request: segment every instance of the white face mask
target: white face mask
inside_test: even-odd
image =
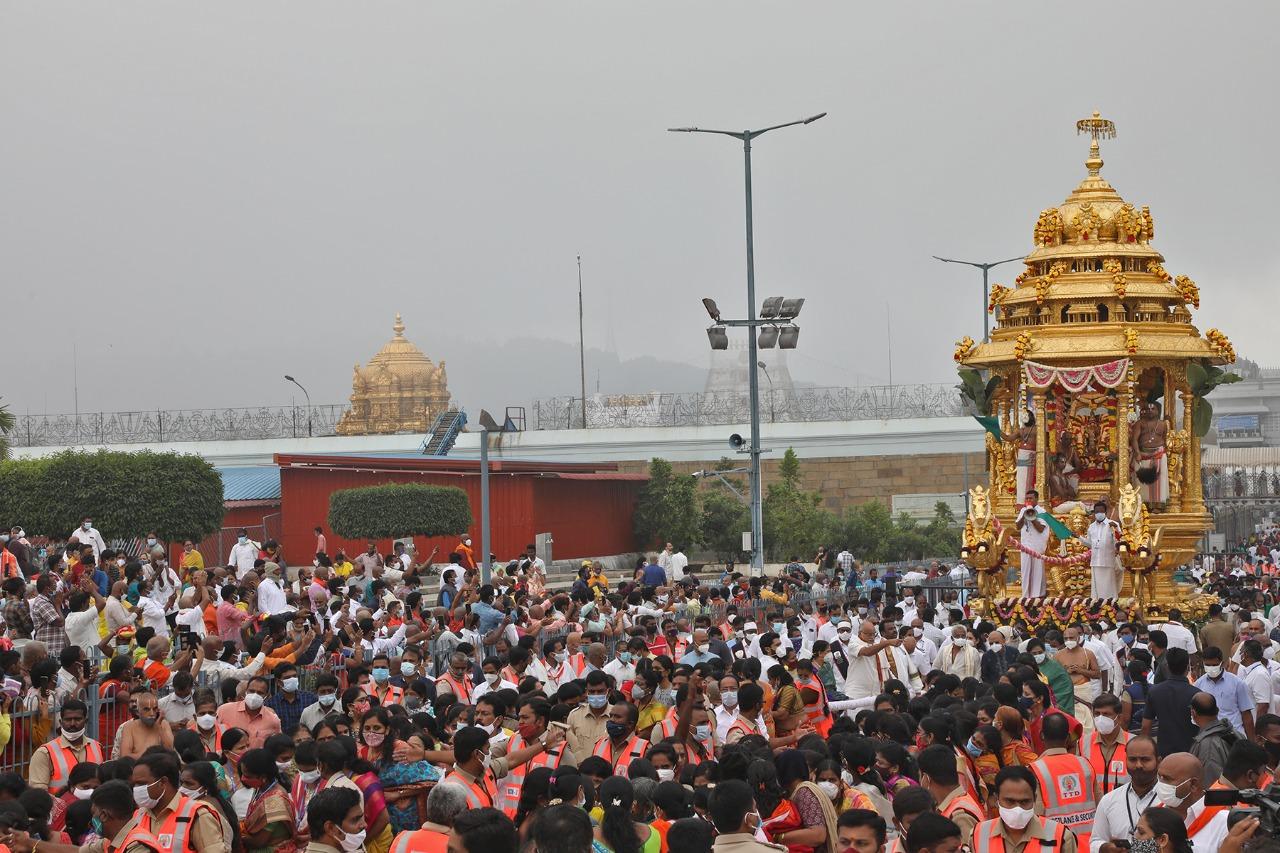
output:
[[[1003,644],[999,642],[992,642],[987,645],[989,650],[995,653],[1001,653],[1003,650]]]
[[[1104,522],[1106,519],[1106,514],[1103,512],[1095,512],[1095,520],[1098,522]]]
[[[199,788],[193,789],[185,787],[179,787],[178,792],[181,795],[190,799],[198,799],[204,796],[205,792],[203,788]]]
[[[827,781],[819,781],[817,785],[823,793],[827,795],[833,802],[837,797],[839,793],[839,787],[835,782]]]
[[[669,782],[674,780],[675,776],[675,772],[673,768],[659,768],[656,770],[659,782]]]
[[[153,809],[159,802],[158,798],[149,796],[149,785],[136,785],[132,787],[135,804],[140,808],[145,809]]]
[[[363,830],[357,833],[344,833],[340,841],[340,846],[344,853],[352,853],[363,848],[367,831]]]
[[[491,688],[492,687],[497,685],[500,679],[499,674],[491,673],[485,674],[485,679]]]
[[[91,797],[94,789],[90,788],[76,788],[73,792],[74,797],[78,800],[86,800]]]
[[[245,708],[251,711],[255,711],[261,709],[265,701],[262,695],[255,693],[246,693],[244,700]]]
[[[1216,665],[1212,666],[1206,665],[1204,668],[1204,674],[1212,679],[1220,678],[1223,672],[1223,665]]]
[[[1171,784],[1161,781],[1157,781],[1155,785],[1156,798],[1165,806],[1171,808],[1177,808],[1187,798],[1177,796],[1177,790],[1183,783],[1176,785]]]
[[[1116,722],[1113,718],[1097,715],[1094,717],[1094,725],[1099,734],[1108,735],[1112,733],[1116,727]]]
[[[1065,648],[1070,649],[1075,649],[1079,644],[1077,640],[1069,639],[1064,641]]]
[[[922,637],[924,632],[922,627],[913,627],[912,632],[913,636],[918,637],[916,638]]]
[[[1041,665],[1045,662],[1046,656],[1044,653],[1038,653],[1033,656],[1034,661],[1037,665]]]
[[[1028,825],[1031,819],[1035,814],[1033,809],[1027,809],[1016,807],[1012,808],[1008,808],[1001,806],[999,809],[1000,818],[1010,828],[1016,830],[1022,830]]]
[[[305,784],[313,784],[321,779],[321,771],[317,769],[310,771],[303,771],[299,773],[299,777],[303,782]]]
[[[953,639],[953,645],[959,648],[964,648],[968,645],[968,641],[967,637],[958,637]]]

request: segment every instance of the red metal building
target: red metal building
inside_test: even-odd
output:
[[[539,532],[553,534],[555,559],[575,559],[635,551],[633,515],[639,492],[648,475],[618,473],[616,464],[604,463],[546,463],[494,460],[490,462],[491,551],[502,561],[517,557]],[[341,546],[350,557],[366,549],[367,541],[341,539],[328,528],[327,519],[330,493],[346,488],[407,482],[460,487],[469,495],[474,523],[470,531],[477,560],[481,554],[479,460],[442,457],[368,457],[276,454],[275,461],[279,467],[283,550],[292,564],[311,558],[315,544],[314,526],[323,527],[331,556]],[[458,543],[457,537],[415,538],[420,560],[438,546],[437,561],[443,562]],[[391,551],[391,540],[377,542],[380,554]]]

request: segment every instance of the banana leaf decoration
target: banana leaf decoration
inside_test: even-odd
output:
[[[972,411],[973,417],[998,440],[1003,440],[998,418],[991,414],[993,398],[996,391],[1002,382],[1000,375],[993,375],[985,379],[980,371],[970,368],[960,368],[957,373],[961,381],[957,387],[963,399],[967,401]]]
[[[1201,437],[1206,435],[1212,424],[1213,407],[1205,397],[1217,386],[1241,381],[1243,377],[1237,374],[1229,373],[1214,365],[1192,362],[1187,365],[1186,372],[1189,387],[1193,396],[1192,419],[1192,428],[1196,436]]]

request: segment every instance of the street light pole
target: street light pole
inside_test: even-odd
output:
[[[312,409],[309,394],[305,388],[293,377],[285,374],[284,378],[288,381],[294,384],[301,389],[306,400],[307,408],[307,417],[308,437],[312,437]]]
[[[580,350],[581,409],[582,419],[582,428],[587,429],[587,412],[585,366],[584,321],[583,300],[581,255],[577,255],[578,277],[579,338]]]
[[[769,384],[770,394],[770,422],[774,423],[776,419],[775,406],[774,384],[766,366],[765,362],[761,360],[757,362],[757,366],[764,372],[765,377]]]
[[[988,309],[989,301],[989,270],[998,266],[1015,261],[1023,260],[1022,256],[995,262],[974,262],[940,257],[935,255],[934,258],[942,262],[962,264],[976,267],[982,270],[983,286],[984,343],[990,341],[990,313]]]
[[[747,449],[750,459],[750,483],[752,539],[751,575],[763,576],[764,562],[762,507],[762,492],[758,366],[758,349],[755,324],[757,317],[755,290],[751,140],[770,131],[796,125],[806,125],[825,117],[825,112],[810,117],[757,130],[731,131],[705,129],[694,127],[669,128],[669,132],[707,133],[731,136],[742,141],[744,154],[745,212],[748,319],[749,336],[748,345],[748,366],[750,417],[750,441]]]

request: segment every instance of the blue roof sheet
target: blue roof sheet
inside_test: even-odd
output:
[[[277,466],[266,466],[225,467],[216,469],[222,476],[224,487],[224,501],[259,500],[279,500],[281,496],[280,471]]]

